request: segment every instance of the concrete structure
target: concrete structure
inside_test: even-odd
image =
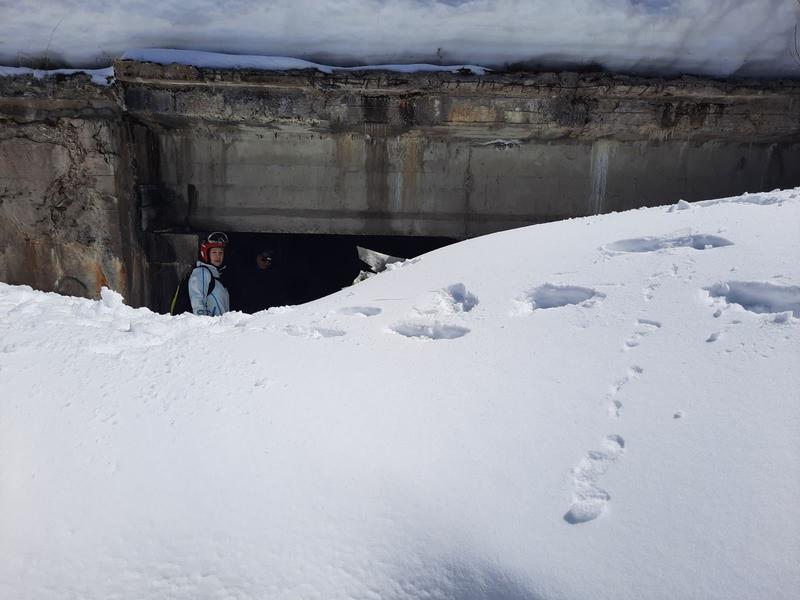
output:
[[[56,79],[0,78],[0,280],[94,297],[103,283],[121,290],[132,304],[150,303],[159,277],[174,280],[175,265],[192,257],[196,231],[219,229],[230,231],[467,237],[542,221],[672,202],[679,198],[693,200],[800,185],[800,82],[717,82],[689,78],[667,81],[598,74],[428,74],[217,71],[184,66],[117,61],[115,86],[99,89],[80,76]]]
[[[152,139],[151,171],[144,176],[158,193],[151,201],[147,226],[160,228],[184,225],[199,229],[445,236],[463,238],[531,223],[685,199],[692,200],[800,184],[800,127],[800,84],[735,85],[688,79],[666,82],[596,74],[486,75],[422,74],[413,76],[383,73],[343,74],[229,73],[122,61],[115,65],[129,115],[141,122]]]
[[[128,295],[134,304],[142,304],[145,299],[146,276],[135,191],[135,173],[130,153],[132,148],[124,122],[122,105],[115,90],[92,85],[86,76],[36,80],[30,77],[0,77],[0,281],[17,284],[28,284],[38,289],[79,296],[97,297],[101,286],[107,285]]]

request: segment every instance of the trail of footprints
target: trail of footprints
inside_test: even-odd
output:
[[[737,305],[750,312],[774,314],[773,323],[787,323],[791,317],[800,318],[800,287],[774,282],[742,281],[727,281],[705,288],[712,306],[716,308],[713,317],[718,318],[730,305]],[[611,498],[610,494],[600,485],[600,480],[610,467],[620,459],[625,451],[625,441],[619,434],[611,434],[604,439],[600,450],[591,450],[573,469],[573,496],[571,505],[563,517],[568,524],[584,523],[595,519],[602,514]],[[698,234],[622,240],[607,245],[602,249],[609,255],[627,253],[650,252],[668,248],[685,247],[703,251],[733,245],[729,240],[716,236]],[[622,416],[623,404],[619,396],[625,387],[645,373],[639,365],[632,365],[626,374],[615,382],[607,395],[609,417],[617,419]],[[644,339],[662,327],[660,322],[647,319],[638,319],[630,336],[625,340],[623,351],[629,351],[638,347]],[[673,264],[671,273],[658,273],[651,277],[642,292],[644,301],[652,301],[660,284],[657,277],[665,275],[678,276],[678,266]],[[720,332],[713,332],[705,341],[713,342],[719,339]],[[672,414],[675,420],[685,416],[681,410]]]
[[[464,283],[455,283],[435,292],[429,303],[413,308],[408,318],[390,326],[389,331],[405,337],[435,340],[460,338],[471,332],[459,319],[479,305],[478,297],[466,289]],[[593,521],[605,511],[612,495],[600,485],[602,477],[626,452],[626,442],[620,434],[609,434],[601,441],[599,449],[590,450],[572,469],[573,486],[572,503],[562,519],[572,525]],[[757,313],[778,312],[774,322],[785,322],[792,316],[800,319],[800,287],[774,283],[729,281],[705,288],[713,305],[723,305],[713,314],[717,318],[730,304],[737,304],[746,310]],[[528,290],[516,299],[517,314],[525,314],[572,305],[589,307],[605,298],[604,294],[591,288],[546,283]],[[695,234],[637,238],[617,241],[602,247],[601,251],[611,256],[629,253],[655,252],[660,250],[683,247],[701,251],[729,246],[734,243],[719,236]],[[628,368],[626,373],[611,385],[606,395],[608,416],[616,420],[623,416],[622,390],[644,374],[644,368],[634,364]],[[634,324],[631,334],[625,339],[622,352],[634,351],[648,337],[662,328],[662,323],[641,317]],[[661,284],[659,277],[678,275],[678,266],[673,264],[671,272],[653,274],[642,292],[644,302],[651,302]],[[286,333],[311,337],[331,337],[345,334],[336,330],[308,329],[297,328]],[[374,307],[346,307],[338,310],[338,314],[370,317],[381,313],[381,309]],[[720,336],[716,332],[705,341],[713,342]],[[676,420],[684,414],[680,410],[673,415]]]
[[[610,434],[600,441],[599,448],[588,451],[572,470],[573,490],[571,504],[562,518],[570,525],[585,523],[598,518],[607,508],[611,495],[602,485],[602,477],[626,452],[626,442],[620,434]],[[452,322],[473,310],[479,303],[478,297],[466,289],[463,283],[456,283],[435,292],[432,301],[414,308],[408,319],[392,325],[390,331],[406,337],[438,340],[463,337],[471,330],[462,323]],[[781,312],[776,321],[800,316],[800,287],[768,283],[731,281],[706,288],[711,300],[726,306],[735,303],[752,312]],[[525,314],[572,305],[589,307],[605,298],[604,294],[593,289],[579,286],[546,283],[526,291],[516,299],[517,314]],[[700,251],[731,246],[733,242],[718,236],[695,234],[619,240],[600,249],[608,255],[649,252],[682,247]],[[608,416],[616,420],[623,416],[623,390],[646,371],[634,363],[610,387],[606,395]],[[648,337],[663,328],[661,323],[652,319],[638,318],[621,348],[623,352],[635,351]],[[650,277],[642,293],[645,303],[653,300],[664,276],[678,276],[678,266],[674,263],[670,272],[657,273]],[[339,310],[340,314],[371,316],[379,313],[380,309],[365,307],[351,307]],[[715,341],[719,334],[712,334],[707,341]],[[678,420],[684,415],[679,411],[673,415]],[[713,316],[717,317],[722,313],[720,307]]]
[[[463,283],[455,283],[434,293],[432,300],[425,304],[414,308],[409,319],[392,325],[390,331],[407,337],[433,339],[453,339],[466,335],[471,330],[462,324],[450,322],[453,317],[458,317],[470,312],[479,304],[479,298],[468,290]],[[604,294],[593,289],[571,285],[556,285],[548,283],[528,290],[516,299],[517,314],[530,313],[534,311],[558,308],[570,305],[592,306],[595,302],[605,298]]]
[[[616,463],[625,452],[625,440],[618,434],[610,434],[602,441],[600,450],[591,450],[572,468],[573,484],[572,504],[562,518],[571,525],[589,522],[601,516],[612,496],[600,484],[600,480],[612,464]],[[604,246],[601,250],[609,255],[658,251],[666,248],[689,247],[699,250],[730,245],[728,240],[712,236],[698,235],[694,236],[670,236],[659,238],[641,238],[621,240]],[[622,416],[623,405],[620,394],[632,381],[642,376],[645,370],[637,365],[631,365],[625,374],[613,383],[606,396],[608,403],[607,411],[610,418],[617,419]],[[632,332],[625,341],[622,350],[626,352],[637,348],[647,336],[661,328],[661,322],[641,318],[636,321]],[[661,286],[656,276],[652,276],[642,292],[645,303],[654,299],[656,290]]]
[[[573,491],[572,504],[563,517],[568,524],[584,523],[593,520],[602,514],[611,498],[610,493],[600,486],[599,480],[612,464],[618,461],[625,451],[625,440],[618,434],[610,434],[603,440],[601,450],[590,450],[587,454],[572,470],[573,480]],[[612,384],[606,396],[608,403],[607,411],[610,418],[617,419],[622,416],[623,404],[620,398],[621,392],[633,381],[644,375],[644,369],[637,365],[632,365],[623,376]],[[655,321],[644,319],[638,319],[631,334],[625,342],[623,352],[638,347],[643,337],[661,328],[661,324]]]
[[[563,517],[568,524],[584,523],[596,519],[604,512],[611,496],[600,484],[601,476],[625,453],[625,442],[621,435],[612,434],[603,439],[601,450],[591,450],[573,469],[573,493],[572,504]],[[646,237],[621,240],[608,244],[600,249],[609,256],[631,253],[654,252],[665,249],[683,247],[701,251],[729,246],[734,243],[720,236],[701,234],[688,235],[670,235],[659,237]],[[644,368],[634,364],[611,387],[607,395],[609,417],[617,419],[622,416],[623,404],[619,396],[624,388],[644,374]],[[626,352],[636,349],[645,338],[661,328],[661,322],[641,318],[636,321],[632,333],[625,341],[622,350]],[[648,283],[642,291],[644,302],[651,302],[661,284],[658,279],[662,272],[649,278]],[[673,264],[671,276],[677,276],[677,265]]]

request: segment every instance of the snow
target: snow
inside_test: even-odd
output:
[[[114,69],[111,67],[100,69],[57,69],[47,70],[33,69],[21,67],[6,67],[0,66],[0,77],[13,77],[30,75],[37,79],[56,76],[67,76],[80,73],[88,75],[94,85],[106,86],[111,84],[114,79]]]
[[[662,75],[691,74],[718,77],[748,76],[797,77],[800,72],[800,57],[795,56],[795,27],[800,15],[800,6],[793,0],[507,0],[277,0],[269,2],[243,2],[239,0],[163,0],[155,4],[137,0],[64,2],[55,0],[20,0],[3,4],[3,31],[0,37],[0,64],[28,65],[37,60],[50,64],[60,61],[72,66],[105,66],[131,48],[175,48],[247,55],[292,56],[322,64],[346,65],[427,63],[444,64],[477,64],[495,67],[521,62],[550,69],[584,67],[597,64],[609,70]]]
[[[204,68],[243,70],[285,71],[311,69],[326,73],[365,71],[386,71],[407,73],[430,72],[469,72],[479,76],[485,74],[488,70],[478,65],[449,65],[445,66],[425,64],[396,64],[366,65],[354,67],[339,67],[315,63],[290,57],[272,56],[237,55],[199,51],[163,49],[135,49],[124,52],[121,58],[166,65],[171,64],[189,65]],[[95,85],[109,85],[114,79],[114,67],[99,69],[63,69],[43,70],[20,67],[0,67],[0,76],[21,76],[30,75],[38,79],[60,75],[69,75],[80,73],[88,74]]]
[[[426,64],[391,64],[350,67],[338,67],[320,64],[288,57],[272,56],[232,55],[228,54],[196,51],[161,49],[136,49],[126,51],[121,57],[125,59],[162,64],[169,64],[173,63],[207,68],[228,69],[246,69],[278,71],[313,69],[326,73],[337,71],[366,71],[379,70],[409,73],[418,72],[453,72],[467,70],[479,75],[484,75],[487,69],[474,65],[456,65],[442,66]]]
[[[160,64],[178,64],[189,65],[205,68],[234,69],[247,69],[277,71],[312,69],[327,73],[338,71],[350,71],[381,70],[404,72],[433,71],[455,72],[462,68],[472,70],[477,74],[482,74],[486,71],[482,67],[461,65],[449,66],[441,66],[420,64],[408,65],[372,65],[346,68],[320,64],[288,57],[272,56],[235,55],[207,52],[162,49],[140,49],[126,51],[121,58]]]
[[[158,315],[126,306],[119,294],[106,289],[100,301],[64,297],[0,283],[0,598],[98,598],[399,598],[790,599],[800,592],[800,440],[800,318],[800,188],[694,204],[689,211],[660,207],[527,227],[454,244],[402,264],[316,302],[249,315],[230,313],[218,318]]]

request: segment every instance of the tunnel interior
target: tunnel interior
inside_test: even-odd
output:
[[[409,259],[455,242],[453,238],[409,236],[375,236],[231,232],[226,250],[225,263],[221,278],[231,295],[231,309],[251,313],[273,306],[302,304],[328,295],[351,285],[364,272],[370,273],[374,270],[359,257],[359,247],[394,257]],[[209,232],[181,235],[183,250],[172,254],[181,255],[166,265],[151,257],[151,290],[149,308],[167,314],[172,294],[181,279],[195,263],[198,244]],[[259,270],[256,256],[265,252],[271,255],[272,261],[265,273]],[[157,235],[153,247],[164,246],[164,238]]]

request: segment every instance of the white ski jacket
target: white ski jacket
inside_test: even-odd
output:
[[[192,308],[192,312],[196,315],[218,316],[230,310],[229,293],[222,283],[218,269],[212,265],[197,261],[197,265],[190,275],[188,283],[189,296]],[[215,281],[214,287],[210,294],[208,293],[212,275]]]

